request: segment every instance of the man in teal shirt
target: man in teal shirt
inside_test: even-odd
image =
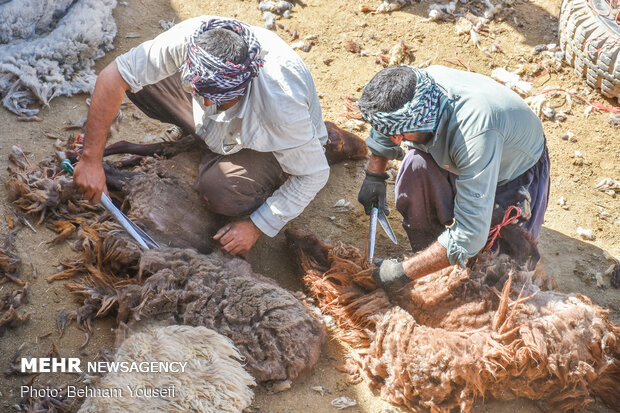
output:
[[[387,260],[382,262],[373,275],[379,285],[389,290],[399,289],[410,281],[451,265],[465,266],[467,259],[477,254],[486,244],[495,203],[505,209],[527,195],[531,209],[531,218],[522,224],[536,239],[542,225],[547,204],[549,185],[549,161],[542,124],[536,115],[518,95],[506,87],[483,75],[437,66],[423,70],[407,66],[396,66],[381,70],[366,86],[358,104],[363,116],[372,126],[367,142],[372,154],[358,198],[368,214],[374,205],[387,211],[385,192],[386,168],[389,159],[404,159],[396,180],[396,207],[403,217],[403,225],[416,255],[404,261]],[[406,155],[400,145],[402,140],[408,147]]]

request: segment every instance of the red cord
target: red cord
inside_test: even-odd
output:
[[[544,70],[545,71],[541,74],[533,78],[532,81],[533,82],[538,79],[550,73],[549,69],[543,64],[539,64],[539,67],[542,67]]]
[[[77,135],[72,145],[72,147],[78,158],[80,157],[80,151],[76,147],[77,144],[82,144],[83,146],[84,134],[81,133]]]
[[[619,42],[620,42],[620,37],[616,37],[607,35],[602,35],[593,38],[584,43],[582,51],[586,54],[590,55],[592,54],[596,54],[605,49]],[[591,47],[591,43],[601,38],[605,38],[605,41],[602,46],[597,49],[591,50],[586,51],[587,48]]]
[[[19,144],[16,145],[20,151],[21,156],[22,155],[29,166],[31,169],[32,167],[32,165],[27,157]]]
[[[501,238],[500,231],[502,228],[510,224],[516,220],[522,215],[521,211],[518,207],[514,206],[510,206],[506,211],[502,222],[499,224],[491,228],[489,232],[488,241],[484,251],[488,251],[494,244],[498,237]],[[513,211],[517,211],[514,216],[510,216]]]
[[[456,60],[458,62],[466,68],[468,72],[472,72],[472,69],[469,63],[463,60],[459,57],[457,53],[457,49],[455,47],[454,54],[456,56],[449,58],[443,58],[444,61],[452,61]]]

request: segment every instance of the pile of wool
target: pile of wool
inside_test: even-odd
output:
[[[78,222],[87,219],[96,219],[98,213],[101,209],[86,202],[75,192],[72,179],[65,175],[58,175],[61,170],[53,158],[46,158],[36,166],[25,165],[16,153],[12,152],[9,156],[10,165],[8,169],[9,177],[4,183],[9,201],[24,214],[34,220],[37,226],[48,220],[53,221],[52,226],[59,220],[72,220]]]
[[[611,406],[619,406],[620,399],[620,327],[609,320],[608,311],[592,304],[588,297],[541,290],[538,286],[535,273],[518,266],[509,256],[483,253],[471,268],[452,267],[414,281],[397,296],[388,297],[382,289],[377,289],[371,277],[372,270],[358,249],[352,246],[324,244],[310,234],[291,230],[286,233],[289,243],[297,252],[307,286],[322,310],[333,317],[340,330],[339,337],[353,348],[347,365],[353,379],[365,381],[386,400],[416,410],[423,406],[442,413],[453,410],[471,411],[475,400],[492,397],[502,401],[522,397],[538,400],[547,410],[576,411],[587,405],[595,394]]]
[[[240,362],[241,356],[230,340],[212,330],[202,327],[194,327],[179,325],[146,329],[127,338],[117,350],[114,361],[119,363],[164,362],[186,363],[183,372],[165,374],[150,372],[111,372],[103,377],[95,386],[100,389],[122,389],[122,397],[88,397],[77,413],[97,413],[105,411],[134,412],[179,411],[214,412],[240,412],[249,406],[254,395],[250,387],[255,385],[254,379],[246,372]],[[174,389],[173,391],[159,397],[140,397],[131,395],[130,388]]]
[[[0,96],[5,107],[19,115],[30,116],[38,113],[38,109],[28,107],[37,102],[46,106],[55,96],[88,92],[92,92],[96,77],[93,67],[94,61],[113,48],[112,42],[116,32],[116,25],[111,12],[116,5],[116,0],[11,0],[0,5],[0,57]]]

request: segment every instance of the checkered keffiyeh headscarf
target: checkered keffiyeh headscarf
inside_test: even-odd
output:
[[[407,102],[404,106],[393,112],[378,112],[367,115],[363,114],[364,119],[371,124],[374,129],[388,136],[398,135],[406,133],[425,132],[433,132],[436,128],[441,110],[440,103],[441,92],[432,77],[423,70],[408,66],[414,71],[416,78],[416,86],[414,95],[411,101]]]
[[[185,64],[180,68],[183,86],[190,88],[195,93],[208,99],[218,105],[234,99],[243,95],[251,79],[257,75],[264,62],[259,58],[261,47],[255,36],[247,25],[239,21],[231,19],[212,19],[203,23],[190,39]],[[229,61],[224,61],[209,54],[197,45],[197,38],[209,29],[222,28],[231,30],[240,35],[248,46],[248,60],[241,64],[235,64]]]

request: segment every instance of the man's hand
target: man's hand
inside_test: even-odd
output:
[[[386,182],[388,175],[384,173],[380,174],[366,171],[366,177],[363,182],[360,190],[358,194],[358,201],[364,206],[365,214],[370,215],[373,206],[377,206],[380,209],[387,215],[389,215],[389,210],[387,206],[386,195]]]
[[[402,263],[392,259],[380,261],[374,271],[373,270],[372,276],[378,287],[382,288],[389,293],[394,292],[399,290],[413,280],[406,274]]]
[[[78,191],[82,193],[83,197],[93,204],[97,204],[101,200],[101,196],[104,191],[107,193],[106,183],[106,179],[101,160],[97,161],[82,157],[82,158],[75,167],[73,179],[74,185]]]
[[[227,224],[218,231],[213,238],[223,246],[223,249],[233,255],[245,255],[254,245],[262,233],[255,225],[252,221],[248,219]]]

